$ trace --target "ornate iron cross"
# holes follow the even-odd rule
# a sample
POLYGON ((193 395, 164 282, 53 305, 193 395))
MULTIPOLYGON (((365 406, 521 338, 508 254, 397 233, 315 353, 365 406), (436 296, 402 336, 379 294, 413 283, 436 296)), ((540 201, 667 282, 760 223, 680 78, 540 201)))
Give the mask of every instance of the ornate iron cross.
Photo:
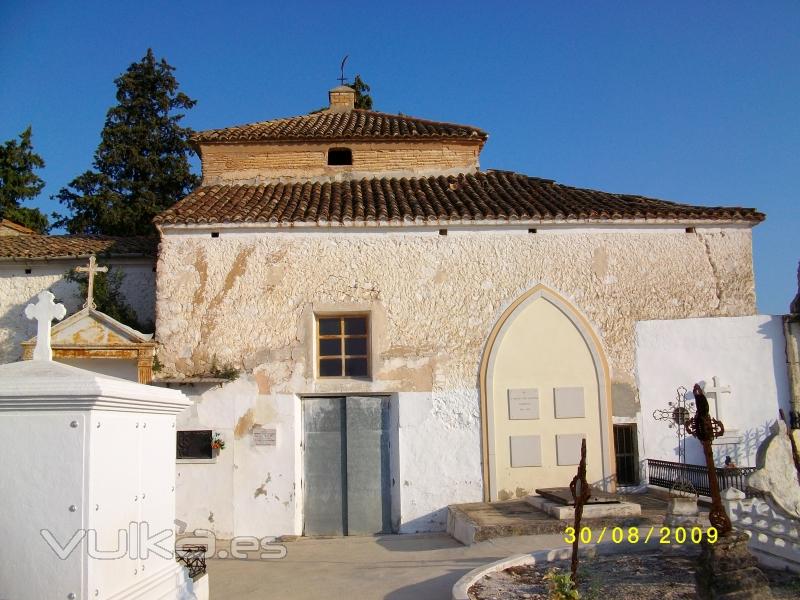
POLYGON ((661 421, 666 421, 669 427, 676 429, 678 441, 678 457, 681 464, 686 464, 685 440, 686 434, 686 424, 692 416, 695 411, 695 402, 685 400, 688 393, 688 389, 682 386, 676 390, 676 400, 668 402, 668 407, 664 409, 657 409, 653 411, 653 419, 661 421))

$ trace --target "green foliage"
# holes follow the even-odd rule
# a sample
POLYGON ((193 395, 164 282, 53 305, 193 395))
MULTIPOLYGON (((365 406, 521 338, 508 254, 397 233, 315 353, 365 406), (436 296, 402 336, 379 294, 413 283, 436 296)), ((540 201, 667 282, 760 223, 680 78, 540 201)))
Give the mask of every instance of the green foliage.
MULTIPOLYGON (((96 273, 94 278, 93 297, 97 310, 138 331, 144 332, 153 328, 151 323, 141 323, 132 307, 126 302, 120 290, 124 277, 124 272, 110 268, 107 273, 96 273)), ((83 303, 87 297, 88 285, 88 274, 77 272, 73 269, 67 273, 66 279, 77 283, 79 287, 79 297, 83 303)))
POLYGON ((373 100, 370 94, 370 86, 364 82, 358 74, 357 74, 352 84, 348 85, 356 91, 355 104, 355 108, 359 109, 372 110, 373 108, 373 100))
POLYGON ((549 571, 543 578, 547 581, 548 593, 549 600, 580 600, 581 596, 575 586, 569 573, 563 573, 554 568, 549 571))
POLYGON ((199 182, 199 178, 191 172, 188 157, 193 152, 188 142, 191 130, 180 125, 184 110, 190 109, 197 103, 179 90, 179 85, 172 73, 175 69, 163 59, 157 60, 149 48, 142 61, 131 64, 125 73, 115 80, 117 104, 108 111, 100 142, 94 156, 94 169, 84 172, 54 196, 72 211, 72 215, 61 218, 55 225, 66 227, 70 233, 120 235, 145 235, 153 233, 152 218, 190 192, 199 182))
POLYGON ((217 364, 217 360, 216 355, 214 355, 209 373, 211 377, 223 379, 230 381, 237 379, 240 373, 239 370, 231 365, 224 365, 220 368, 217 364))
POLYGON ((21 206, 21 202, 35 198, 41 191, 46 183, 33 171, 45 167, 44 159, 34 152, 31 140, 33 130, 30 126, 19 135, 19 142, 14 139, 6 141, 0 148, 0 216, 41 233, 46 233, 49 228, 47 216, 38 209, 21 206))

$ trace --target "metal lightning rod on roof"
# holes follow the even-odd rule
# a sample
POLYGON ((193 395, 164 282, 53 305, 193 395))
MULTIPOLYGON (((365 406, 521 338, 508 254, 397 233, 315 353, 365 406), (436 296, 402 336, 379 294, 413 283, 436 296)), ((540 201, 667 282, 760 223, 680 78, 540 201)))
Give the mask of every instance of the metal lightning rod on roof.
POLYGON ((341 85, 345 85, 346 81, 346 79, 344 76, 344 67, 346 62, 349 57, 349 55, 345 55, 345 56, 342 61, 340 67, 340 76, 339 80, 341 85))

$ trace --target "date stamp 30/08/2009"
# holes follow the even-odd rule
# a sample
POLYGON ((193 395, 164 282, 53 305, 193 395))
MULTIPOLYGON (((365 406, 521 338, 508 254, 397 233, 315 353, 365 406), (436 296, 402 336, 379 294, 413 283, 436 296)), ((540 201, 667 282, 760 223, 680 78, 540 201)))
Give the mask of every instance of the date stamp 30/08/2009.
POLYGON ((616 544, 627 543, 631 544, 648 543, 656 531, 660 544, 700 544, 704 539, 712 545, 718 541, 718 530, 713 526, 706 529, 698 526, 689 528, 679 527, 672 528, 664 526, 657 528, 651 525, 646 533, 637 527, 610 527, 604 526, 599 532, 589 527, 581 527, 579 533, 572 526, 565 528, 564 541, 568 544, 575 543, 576 537, 582 544, 601 543, 604 539, 609 540, 616 544))

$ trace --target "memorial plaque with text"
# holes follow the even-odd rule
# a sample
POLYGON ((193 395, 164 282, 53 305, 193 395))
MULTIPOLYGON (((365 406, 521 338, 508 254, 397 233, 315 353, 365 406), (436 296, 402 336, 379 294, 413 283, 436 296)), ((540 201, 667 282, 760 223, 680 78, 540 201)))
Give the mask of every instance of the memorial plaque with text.
POLYGON ((516 420, 539 419, 539 392, 537 388, 531 388, 527 389, 508 389, 509 420, 516 420))
POLYGON ((252 433, 254 444, 260 446, 276 446, 276 429, 268 429, 261 427, 253 427, 252 433))

